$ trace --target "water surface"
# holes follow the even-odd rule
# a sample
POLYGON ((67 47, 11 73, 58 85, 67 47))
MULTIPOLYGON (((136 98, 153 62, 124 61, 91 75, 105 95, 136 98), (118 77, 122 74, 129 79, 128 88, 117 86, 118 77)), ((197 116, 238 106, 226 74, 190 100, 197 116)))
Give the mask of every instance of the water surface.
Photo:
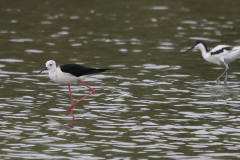
MULTIPOLYGON (((229 65, 228 85, 217 84, 213 81, 224 71, 224 67, 215 65, 204 61, 199 51, 193 51, 180 55, 180 51, 186 49, 194 44, 195 40, 204 40, 210 48, 220 44, 238 45, 240 41, 238 37, 240 20, 238 14, 239 1, 192 1, 188 0, 160 2, 155 0, 151 1, 140 0, 128 1, 61 1, 23 1, 19 2, 3 1, 0 7, 1 21, 0 30, 1 42, 0 53, 0 109, 0 138, 0 158, 5 159, 12 159, 16 158, 31 159, 137 159, 141 160, 148 159, 239 159, 240 137, 239 117, 240 89, 238 60, 229 65), (50 81, 46 72, 40 75, 35 75, 45 67, 45 62, 51 59, 55 60, 57 64, 74 63, 90 67, 109 68, 113 70, 104 73, 93 75, 84 81, 97 92, 75 106, 73 111, 74 117, 65 115, 71 102, 67 86, 55 84, 50 81)), ((89 93, 89 89, 80 84, 73 84, 72 88, 74 99, 77 100, 89 93)))

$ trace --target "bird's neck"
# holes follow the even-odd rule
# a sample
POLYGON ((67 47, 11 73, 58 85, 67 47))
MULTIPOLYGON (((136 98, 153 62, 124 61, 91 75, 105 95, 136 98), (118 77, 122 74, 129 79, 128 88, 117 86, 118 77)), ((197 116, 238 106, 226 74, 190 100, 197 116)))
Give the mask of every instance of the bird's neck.
POLYGON ((54 69, 49 70, 49 75, 55 75, 56 73, 56 68, 52 68, 54 69))
POLYGON ((208 50, 206 45, 204 44, 200 44, 196 47, 201 51, 203 57, 204 57, 208 54, 208 50))

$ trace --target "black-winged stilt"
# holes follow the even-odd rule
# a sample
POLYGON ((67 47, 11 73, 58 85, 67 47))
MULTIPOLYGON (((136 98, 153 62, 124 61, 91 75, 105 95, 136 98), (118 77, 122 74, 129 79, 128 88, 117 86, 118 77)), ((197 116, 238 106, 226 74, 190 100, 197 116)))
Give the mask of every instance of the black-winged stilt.
POLYGON ((226 77, 224 80, 225 85, 227 81, 227 72, 229 69, 228 64, 234 61, 239 58, 240 58, 240 46, 239 46, 219 45, 214 48, 208 52, 208 50, 206 44, 202 41, 196 41, 195 45, 193 46, 189 49, 181 53, 184 53, 195 48, 200 50, 204 59, 209 62, 212 63, 220 65, 225 65, 226 69, 225 70, 216 80, 217 84, 219 82, 221 77, 226 73, 226 77))
POLYGON ((110 69, 102 69, 90 68, 78 65, 79 64, 66 64, 56 67, 56 64, 54 60, 50 60, 46 62, 46 67, 37 74, 39 74, 43 71, 48 69, 49 77, 53 82, 60 84, 66 84, 68 85, 71 101, 71 105, 68 110, 67 114, 71 113, 72 116, 73 107, 78 103, 95 92, 95 90, 83 82, 81 81, 83 80, 89 76, 89 74, 104 72, 105 71, 110 69), (79 82, 81 83, 90 89, 91 89, 92 92, 79 100, 76 102, 74 102, 70 87, 70 84, 77 83, 75 82, 79 82))

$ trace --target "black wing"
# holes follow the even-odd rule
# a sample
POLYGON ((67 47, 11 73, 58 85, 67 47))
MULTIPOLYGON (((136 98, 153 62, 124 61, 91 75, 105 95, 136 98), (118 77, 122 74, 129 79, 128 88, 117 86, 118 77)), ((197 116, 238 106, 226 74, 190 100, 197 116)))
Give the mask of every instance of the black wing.
POLYGON ((68 73, 73 75, 77 77, 90 74, 103 72, 107 70, 110 70, 108 69, 102 69, 90 68, 82 66, 75 64, 63 64, 65 65, 60 65, 60 68, 62 72, 68 73))
POLYGON ((218 54, 224 52, 224 50, 230 51, 235 47, 229 46, 225 47, 221 48, 223 49, 217 50, 214 52, 210 52, 212 56, 213 55, 218 54))

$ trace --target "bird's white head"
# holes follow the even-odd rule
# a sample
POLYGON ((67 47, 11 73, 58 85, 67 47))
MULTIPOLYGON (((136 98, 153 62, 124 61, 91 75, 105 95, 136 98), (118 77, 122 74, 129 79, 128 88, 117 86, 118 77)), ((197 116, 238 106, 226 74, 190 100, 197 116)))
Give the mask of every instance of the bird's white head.
POLYGON ((50 70, 49 71, 56 69, 56 64, 54 60, 50 60, 46 62, 46 67, 38 73, 39 75, 42 71, 46 70, 50 70))
POLYGON ((50 60, 46 62, 46 68, 49 70, 55 69, 56 68, 56 64, 54 60, 50 60))

